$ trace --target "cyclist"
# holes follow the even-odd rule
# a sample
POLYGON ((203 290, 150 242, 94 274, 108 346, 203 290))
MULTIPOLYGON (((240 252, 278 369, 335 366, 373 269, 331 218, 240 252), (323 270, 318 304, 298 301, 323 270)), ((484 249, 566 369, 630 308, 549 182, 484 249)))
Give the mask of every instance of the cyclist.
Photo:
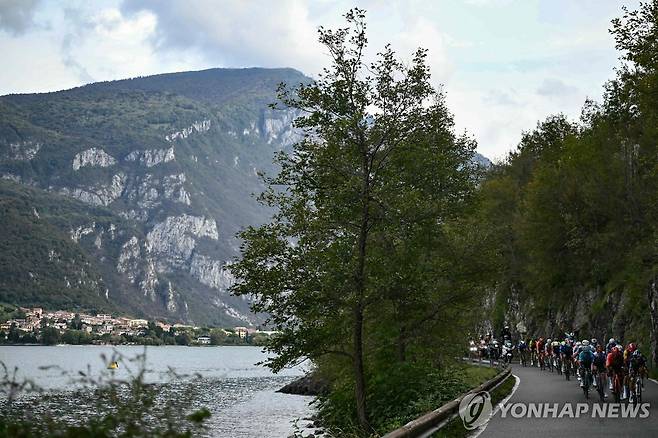
POLYGON ((565 374, 567 380, 569 380, 570 371, 573 360, 573 348, 567 341, 563 341, 560 347, 560 352, 564 366, 565 374))
MULTIPOLYGON (((576 341, 574 346, 573 347, 573 367, 574 371, 577 370, 578 355, 579 355, 581 347, 581 343, 580 341, 576 341)), ((579 372, 575 372, 574 373, 579 381, 580 381, 581 377, 579 372)))
POLYGON ((547 364, 552 373, 552 341, 550 338, 546 340, 545 347, 544 355, 545 367, 547 364))
POLYGON ((530 338, 528 345, 530 353, 530 365, 534 367, 536 360, 536 342, 534 338, 530 338))
POLYGON ((637 349, 635 344, 631 342, 626 347, 623 352, 623 358, 624 368, 628 371, 624 379, 624 390, 623 394, 622 399, 626 399, 630 392, 630 369, 629 364, 631 357, 636 350, 637 349))
POLYGON ((581 376, 581 381, 580 386, 583 387, 585 386, 585 377, 591 378, 591 375, 586 375, 586 371, 591 371, 592 365, 594 358, 590 345, 588 340, 582 340, 581 347, 578 356, 578 360, 579 368, 581 376))
POLYGON ((617 344, 616 340, 614 338, 610 338, 607 345, 606 346, 605 350, 607 355, 608 355, 617 344))
POLYGON ((606 355, 601 344, 597 344, 596 348, 596 352, 594 353, 593 366, 594 374, 595 372, 594 386, 598 386, 596 377, 598 377, 601 385, 605 386, 606 374, 606 355))
POLYGON ((536 349, 538 361, 538 367, 540 367, 543 371, 544 365, 544 341, 543 337, 539 337, 539 338, 536 343, 536 349))
POLYGON ((621 387, 623 380, 623 355, 619 346, 615 345, 607 355, 606 360, 606 366, 608 369, 608 375, 610 379, 610 389, 615 391, 615 397, 617 402, 622 388, 620 387, 615 387, 615 381, 619 382, 621 387))
POLYGON ((522 338, 518 343, 517 347, 519 354, 520 359, 520 363, 524 366, 526 366, 527 358, 527 351, 528 347, 524 340, 522 338))
POLYGON ((643 381, 637 382, 637 377, 644 378, 647 374, 646 359, 637 348, 632 354, 629 360, 628 364, 630 389, 631 395, 630 401, 635 403, 638 392, 636 386, 638 382, 641 386, 643 381))
POLYGON ((555 367, 556 367, 558 374, 562 374, 561 357, 561 347, 559 342, 557 341, 553 341, 552 344, 552 351, 553 355, 551 361, 552 359, 555 367))
POLYGON ((501 331, 501 337, 504 343, 505 340, 511 340, 511 331, 509 325, 506 324, 502 330, 501 331))

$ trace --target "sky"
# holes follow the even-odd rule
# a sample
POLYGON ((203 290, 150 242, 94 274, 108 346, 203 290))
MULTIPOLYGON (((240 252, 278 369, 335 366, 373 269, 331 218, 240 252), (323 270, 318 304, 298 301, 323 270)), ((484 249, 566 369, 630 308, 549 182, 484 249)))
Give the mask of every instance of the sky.
POLYGON ((0 94, 43 92, 65 89, 93 82, 163 73, 221 67, 293 67, 314 78, 328 62, 327 52, 317 42, 317 27, 335 28, 343 24, 342 14, 355 5, 367 11, 369 58, 389 42, 402 60, 409 60, 417 46, 428 49, 433 84, 443 87, 459 133, 465 131, 477 139, 479 153, 498 161, 517 145, 522 132, 535 128, 537 122, 554 113, 564 113, 575 121, 586 98, 600 101, 605 81, 613 77, 619 54, 608 31, 611 19, 620 15, 622 4, 634 9, 640 0, 358 0, 344 1, 314 0, 0 0, 0 51, 3 61, 0 70, 0 94))

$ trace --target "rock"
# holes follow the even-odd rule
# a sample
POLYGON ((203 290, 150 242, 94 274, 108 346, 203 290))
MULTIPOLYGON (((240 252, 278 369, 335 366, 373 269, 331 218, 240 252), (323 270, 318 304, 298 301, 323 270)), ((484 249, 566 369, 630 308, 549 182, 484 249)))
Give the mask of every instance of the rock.
POLYGON ((113 176, 111 182, 107 185, 99 185, 87 188, 68 188, 66 187, 59 190, 59 193, 68 196, 75 198, 81 201, 92 205, 103 206, 107 206, 117 199, 122 196, 126 181, 126 174, 120 173, 113 176))
POLYGON ((225 293, 235 282, 235 278, 228 269, 229 263, 222 262, 199 254, 195 254, 192 259, 190 267, 190 273, 202 283, 208 286, 219 290, 225 293))
POLYGON ((149 253, 159 256, 157 266, 159 272, 167 271, 171 267, 183 267, 190 261, 192 253, 196 246, 196 238, 206 237, 214 240, 218 240, 216 220, 184 214, 180 216, 167 217, 165 221, 157 224, 153 228, 146 236, 146 247, 149 253))
POLYGON ((174 140, 187 138, 190 134, 205 132, 209 130, 211 125, 211 120, 203 120, 201 121, 196 121, 190 126, 181 130, 182 131, 177 131, 165 136, 165 140, 169 142, 173 142, 174 140))
POLYGON ((37 142, 29 141, 24 141, 22 142, 14 143, 10 143, 9 145, 11 153, 11 159, 21 161, 28 161, 34 159, 41 148, 41 144, 37 142))
POLYGON ((138 162, 139 164, 150 168, 156 165, 176 160, 173 146, 167 149, 160 149, 138 150, 132 152, 125 157, 125 161, 138 162))
POLYGON ((102 149, 96 148, 91 148, 75 155, 72 164, 73 169, 77 171, 81 168, 86 166, 95 167, 108 167, 116 164, 116 160, 102 149))
POLYGON ((326 392, 329 385, 327 381, 318 376, 316 372, 312 372, 286 385, 277 391, 278 392, 288 394, 317 396, 326 392))
POLYGON ((169 312, 174 313, 177 311, 177 305, 175 299, 175 292, 171 282, 168 282, 168 285, 166 293, 166 307, 169 312))
POLYGON ((294 111, 290 110, 288 111, 268 111, 263 114, 262 130, 263 134, 268 144, 276 143, 282 148, 290 146, 300 141, 303 137, 302 131, 293 127, 293 120, 298 117, 298 113, 294 111), (274 117, 275 114, 279 117, 274 117))
POLYGON ((71 233, 71 238, 74 242, 78 243, 83 236, 94 233, 96 224, 93 222, 89 225, 83 225, 71 230, 70 235, 71 233))
POLYGON ((139 262, 141 256, 141 252, 139 242, 137 236, 133 236, 128 241, 123 244, 118 258, 117 267, 117 271, 120 273, 125 273, 131 283, 135 283, 138 273, 136 272, 136 268, 139 262))

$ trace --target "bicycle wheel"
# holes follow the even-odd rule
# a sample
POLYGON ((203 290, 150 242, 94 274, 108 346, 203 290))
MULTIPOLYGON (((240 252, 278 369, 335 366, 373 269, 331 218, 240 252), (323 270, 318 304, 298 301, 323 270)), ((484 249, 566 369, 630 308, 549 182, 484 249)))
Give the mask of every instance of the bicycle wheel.
POLYGON ((582 371, 581 376, 583 383, 583 391, 586 399, 589 399, 589 377, 587 372, 583 372, 582 371))
POLYGON ((601 402, 604 402, 605 396, 604 382, 602 377, 600 373, 597 373, 597 390, 601 402))
POLYGON ((635 385, 635 399, 637 404, 641 404, 642 402, 642 379, 637 377, 635 385))

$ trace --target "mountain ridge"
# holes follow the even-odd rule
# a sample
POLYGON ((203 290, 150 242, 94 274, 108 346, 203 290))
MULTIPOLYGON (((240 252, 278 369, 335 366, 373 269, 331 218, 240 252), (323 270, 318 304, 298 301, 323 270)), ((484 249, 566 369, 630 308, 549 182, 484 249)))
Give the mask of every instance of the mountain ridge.
MULTIPOLYGON (((98 274, 86 289, 90 306, 120 310, 147 316, 205 324, 258 324, 263 320, 249 312, 249 301, 227 294, 233 279, 226 266, 239 254, 239 243, 234 235, 245 226, 264 222, 272 213, 257 203, 252 195, 264 189, 258 174, 277 172, 271 158, 275 151, 289 149, 301 136, 291 126, 296 113, 269 109, 268 104, 276 101, 276 86, 282 82, 293 85, 311 80, 294 69, 211 69, 102 82, 50 93, 10 95, 0 97, 0 178, 11 181, 0 184, 1 199, 10 201, 2 212, 4 221, 12 219, 21 230, 33 225, 25 199, 33 198, 35 210, 68 198, 76 201, 58 216, 43 217, 44 226, 70 238, 80 251, 80 260, 98 274), (76 209, 87 212, 88 221, 72 221, 76 209)), ((68 295, 62 272, 54 270, 59 278, 43 280, 52 290, 40 289, 46 303, 68 295)), ((0 302, 10 297, 19 303, 39 304, 32 300, 19 301, 21 296, 31 296, 29 283, 22 283, 23 294, 16 292, 14 285, 0 281, 0 302)), ((17 262, 0 264, 0 277, 13 278, 20 274, 17 262)), ((48 266, 51 247, 35 245, 36 259, 48 266)), ((49 244, 68 248, 59 238, 49 244)))

